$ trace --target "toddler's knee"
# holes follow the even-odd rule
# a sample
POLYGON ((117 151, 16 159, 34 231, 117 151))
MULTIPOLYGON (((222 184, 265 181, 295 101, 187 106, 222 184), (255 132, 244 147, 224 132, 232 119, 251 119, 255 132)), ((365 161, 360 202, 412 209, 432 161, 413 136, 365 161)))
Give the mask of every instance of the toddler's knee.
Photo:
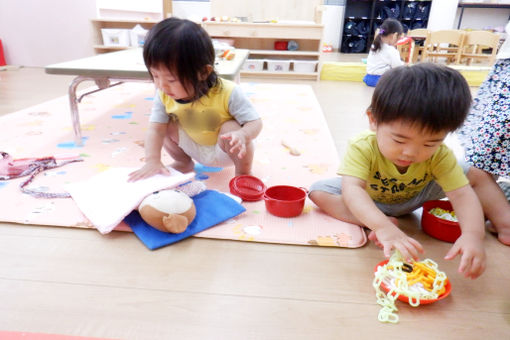
POLYGON ((311 201, 317 205, 322 201, 322 198, 324 198, 325 192, 317 190, 314 190, 309 192, 308 196, 311 201))

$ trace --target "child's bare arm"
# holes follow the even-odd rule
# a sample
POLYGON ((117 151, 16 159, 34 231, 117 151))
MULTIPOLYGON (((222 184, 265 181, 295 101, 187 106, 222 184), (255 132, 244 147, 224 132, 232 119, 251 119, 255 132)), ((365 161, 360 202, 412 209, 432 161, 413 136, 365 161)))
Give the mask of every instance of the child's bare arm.
POLYGON ((382 244, 385 256, 389 258, 392 249, 398 249, 405 259, 418 259, 418 254, 424 252, 421 244, 413 238, 409 237, 396 226, 375 204, 365 189, 366 182, 358 178, 350 176, 342 176, 342 196, 346 205, 354 216, 364 225, 375 232, 378 240, 382 244))
POLYGON ((171 175, 170 174, 169 170, 165 167, 161 161, 161 151, 166 133, 167 129, 167 124, 161 123, 155 123, 151 122, 149 125, 145 141, 145 165, 141 168, 129 174, 129 181, 136 181, 140 179, 147 178, 157 174, 171 175))
POLYGON ((221 135, 220 138, 225 140, 229 140, 230 152, 234 152, 237 151, 238 158, 243 158, 246 153, 246 144, 258 136, 258 135, 262 129, 262 119, 255 119, 257 120, 250 121, 244 124, 241 129, 237 130, 230 131, 221 135))
POLYGON ((473 189, 468 185, 446 193, 446 194, 451 203, 458 219, 461 230, 461 235, 454 244, 445 257, 448 261, 461 254, 461 259, 458 271, 466 276, 474 279, 482 274, 485 269, 485 251, 483 241, 485 236, 484 217, 481 205, 473 189))

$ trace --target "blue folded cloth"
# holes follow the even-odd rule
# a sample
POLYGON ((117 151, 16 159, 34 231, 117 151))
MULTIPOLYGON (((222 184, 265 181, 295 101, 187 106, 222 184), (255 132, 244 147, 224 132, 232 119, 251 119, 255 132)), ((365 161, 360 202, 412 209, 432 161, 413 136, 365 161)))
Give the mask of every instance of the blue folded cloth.
POLYGON ((162 232, 150 226, 144 221, 136 210, 130 213, 124 220, 131 228, 136 235, 149 249, 153 250, 179 241, 238 215, 246 210, 242 205, 226 195, 217 191, 211 190, 206 190, 192 198, 196 207, 196 217, 184 232, 179 234, 175 234, 162 232))

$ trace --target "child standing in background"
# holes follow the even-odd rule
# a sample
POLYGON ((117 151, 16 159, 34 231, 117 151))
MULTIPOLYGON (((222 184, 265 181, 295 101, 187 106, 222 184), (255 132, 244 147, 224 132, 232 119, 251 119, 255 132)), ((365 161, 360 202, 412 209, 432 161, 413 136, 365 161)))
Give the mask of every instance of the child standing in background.
POLYGON ((461 142, 465 148, 467 162, 477 168, 483 170, 481 176, 485 176, 492 186, 486 194, 493 196, 490 202, 484 209, 492 225, 492 229, 497 232, 499 241, 510 246, 510 205, 508 201, 510 197, 510 184, 503 181, 499 183, 508 193, 506 198, 495 181, 500 177, 510 179, 510 21, 506 26, 507 35, 504 43, 499 49, 496 62, 485 80, 480 87, 465 123, 459 131, 459 135, 461 142))
POLYGON ((386 19, 379 28, 372 45, 367 59, 367 73, 363 79, 366 85, 375 87, 382 74, 388 70, 404 64, 400 57, 399 53, 395 46, 403 33, 403 28, 400 22, 394 19, 386 19))
POLYGON ((251 103, 235 83, 218 77, 214 69, 215 53, 211 39, 205 30, 194 22, 176 18, 168 18, 155 25, 147 35, 143 52, 144 61, 154 81, 157 91, 149 121, 149 125, 145 142, 145 166, 130 174, 130 182, 158 174, 171 174, 161 160, 161 149, 165 149, 175 161, 171 166, 182 172, 189 172, 193 170, 195 160, 206 166, 220 166, 235 165, 235 175, 250 174, 254 153, 253 139, 259 134, 262 128, 262 122, 251 103))
MULTIPOLYGON (((459 165, 453 153, 443 142, 448 133, 455 130, 463 123, 471 103, 471 95, 467 82, 459 72, 445 66, 425 63, 409 67, 405 66, 392 69, 384 74, 376 87, 367 113, 372 131, 363 133, 350 142, 344 161, 338 172, 342 176, 317 182, 310 187, 309 197, 319 207, 331 216, 343 221, 364 226, 372 230, 368 237, 384 250, 384 255, 388 258, 393 249, 399 250, 405 259, 417 258, 423 250, 422 245, 399 229, 397 218, 387 216, 399 216, 409 213, 422 206, 425 201, 449 197, 458 218, 462 233, 444 258, 451 259, 458 255, 462 255, 458 271, 468 277, 475 278, 482 274, 485 268, 485 252, 483 244, 485 233, 483 212, 476 194, 465 175, 471 168, 459 165)), ((471 182, 474 187, 484 184, 471 182)))

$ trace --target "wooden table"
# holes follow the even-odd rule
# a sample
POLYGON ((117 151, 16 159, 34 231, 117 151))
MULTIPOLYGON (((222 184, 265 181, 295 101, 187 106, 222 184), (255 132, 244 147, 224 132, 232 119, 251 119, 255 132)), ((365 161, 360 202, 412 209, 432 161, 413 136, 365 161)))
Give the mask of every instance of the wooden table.
MULTIPOLYGON (((78 104, 82 99, 86 95, 97 92, 110 87, 115 86, 127 81, 141 81, 148 82, 152 81, 149 73, 144 63, 142 53, 142 48, 134 48, 116 52, 101 54, 94 56, 66 62, 49 65, 45 67, 45 72, 49 74, 66 75, 74 75, 76 76, 70 84, 68 92, 70 103, 72 124, 75 136, 75 144, 81 147, 82 141, 81 128, 79 118, 78 104), (84 81, 94 81, 98 88, 83 94, 78 98, 76 94, 76 90, 79 84, 84 81)), ((242 65, 249 55, 249 50, 243 49, 235 49, 235 57, 231 60, 217 60, 215 63, 215 68, 220 77, 239 82, 240 78, 240 72, 242 65)))

